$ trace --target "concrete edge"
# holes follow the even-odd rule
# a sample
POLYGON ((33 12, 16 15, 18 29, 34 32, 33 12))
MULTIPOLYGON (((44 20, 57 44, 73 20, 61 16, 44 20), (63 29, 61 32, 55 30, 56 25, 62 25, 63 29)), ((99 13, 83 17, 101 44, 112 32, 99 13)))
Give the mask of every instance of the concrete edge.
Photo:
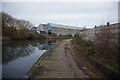
POLYGON ((29 78, 32 74, 32 71, 33 73, 34 69, 36 69, 36 68, 43 59, 45 58, 46 54, 50 52, 50 50, 51 50, 64 41, 66 40, 62 40, 56 43, 54 44, 56 45, 51 46, 50 49, 49 49, 43 53, 41 57, 39 58, 38 59, 34 64, 28 71, 29 72, 26 72, 25 78, 29 78))

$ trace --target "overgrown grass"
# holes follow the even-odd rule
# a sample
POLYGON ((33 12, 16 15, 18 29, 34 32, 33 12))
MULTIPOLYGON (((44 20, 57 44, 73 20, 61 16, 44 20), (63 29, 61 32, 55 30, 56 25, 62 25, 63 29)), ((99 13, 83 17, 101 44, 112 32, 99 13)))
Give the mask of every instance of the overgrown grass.
POLYGON ((82 53, 84 53, 88 55, 90 55, 94 53, 94 50, 93 49, 90 41, 87 41, 83 40, 81 36, 76 36, 78 37, 73 38, 72 42, 74 43, 76 48, 82 53))
MULTIPOLYGON (((101 54, 103 53, 99 53, 103 56, 99 56, 98 53, 100 52, 97 53, 96 49, 92 42, 91 41, 87 41, 83 40, 81 36, 77 36, 77 37, 72 40, 72 41, 79 52, 79 53, 83 53, 85 55, 89 57, 96 58, 94 59, 99 60, 97 61, 105 65, 106 66, 107 66, 112 69, 118 72, 120 71, 120 64, 115 60, 117 60, 116 57, 115 56, 111 56, 111 57, 115 57, 116 58, 105 58, 107 57, 101 54)), ((99 50, 99 48, 101 46, 97 46, 99 50)), ((113 53, 112 53, 113 55, 115 54, 113 53)), ((103 49, 104 51, 104 48, 103 49)))

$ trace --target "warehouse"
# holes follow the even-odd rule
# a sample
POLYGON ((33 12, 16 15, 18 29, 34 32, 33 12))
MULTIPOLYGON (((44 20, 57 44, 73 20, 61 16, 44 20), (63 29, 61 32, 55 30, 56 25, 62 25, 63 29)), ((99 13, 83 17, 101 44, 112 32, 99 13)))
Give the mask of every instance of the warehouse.
POLYGON ((58 24, 48 23, 47 26, 44 26, 44 30, 46 34, 53 34, 53 33, 58 35, 56 36, 61 35, 72 35, 73 36, 77 34, 82 30, 84 30, 84 28, 71 26, 63 25, 58 24))

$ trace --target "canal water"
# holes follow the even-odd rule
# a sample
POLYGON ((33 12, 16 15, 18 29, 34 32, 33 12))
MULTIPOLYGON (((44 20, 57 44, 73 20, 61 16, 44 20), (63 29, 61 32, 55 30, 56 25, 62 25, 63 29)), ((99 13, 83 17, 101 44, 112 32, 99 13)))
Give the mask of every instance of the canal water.
POLYGON ((42 55, 45 51, 46 51, 53 45, 58 41, 56 40, 53 41, 49 40, 42 41, 36 40, 25 40, 23 41, 14 41, 7 43, 3 43, 2 46, 2 77, 5 78, 23 78, 31 67, 35 64, 35 63, 42 55))

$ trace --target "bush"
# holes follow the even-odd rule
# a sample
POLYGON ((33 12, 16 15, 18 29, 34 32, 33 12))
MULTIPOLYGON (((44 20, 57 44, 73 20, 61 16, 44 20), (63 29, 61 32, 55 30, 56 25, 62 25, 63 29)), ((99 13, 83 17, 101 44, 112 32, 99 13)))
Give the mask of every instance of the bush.
POLYGON ((118 49, 116 44, 114 43, 116 42, 111 41, 112 33, 112 28, 108 27, 103 27, 105 28, 101 28, 99 33, 96 33, 94 41, 94 44, 93 44, 96 51, 96 55, 100 57, 103 57, 109 59, 116 59, 118 55, 117 54, 117 49, 118 49))
POLYGON ((91 43, 92 42, 83 40, 81 36, 77 35, 78 36, 74 37, 73 41, 78 49, 81 51, 79 52, 85 53, 89 55, 93 54, 94 51, 91 45, 91 43))
POLYGON ((117 69, 117 70, 120 69, 120 63, 119 65, 120 61, 119 62, 120 58, 119 54, 120 55, 118 52, 118 44, 117 44, 113 41, 111 40, 113 35, 112 31, 113 29, 108 26, 109 27, 105 27, 101 28, 99 33, 96 33, 95 38, 93 44, 95 51, 95 55, 93 57, 97 58, 98 60, 106 65, 110 66, 109 67, 117 69))

